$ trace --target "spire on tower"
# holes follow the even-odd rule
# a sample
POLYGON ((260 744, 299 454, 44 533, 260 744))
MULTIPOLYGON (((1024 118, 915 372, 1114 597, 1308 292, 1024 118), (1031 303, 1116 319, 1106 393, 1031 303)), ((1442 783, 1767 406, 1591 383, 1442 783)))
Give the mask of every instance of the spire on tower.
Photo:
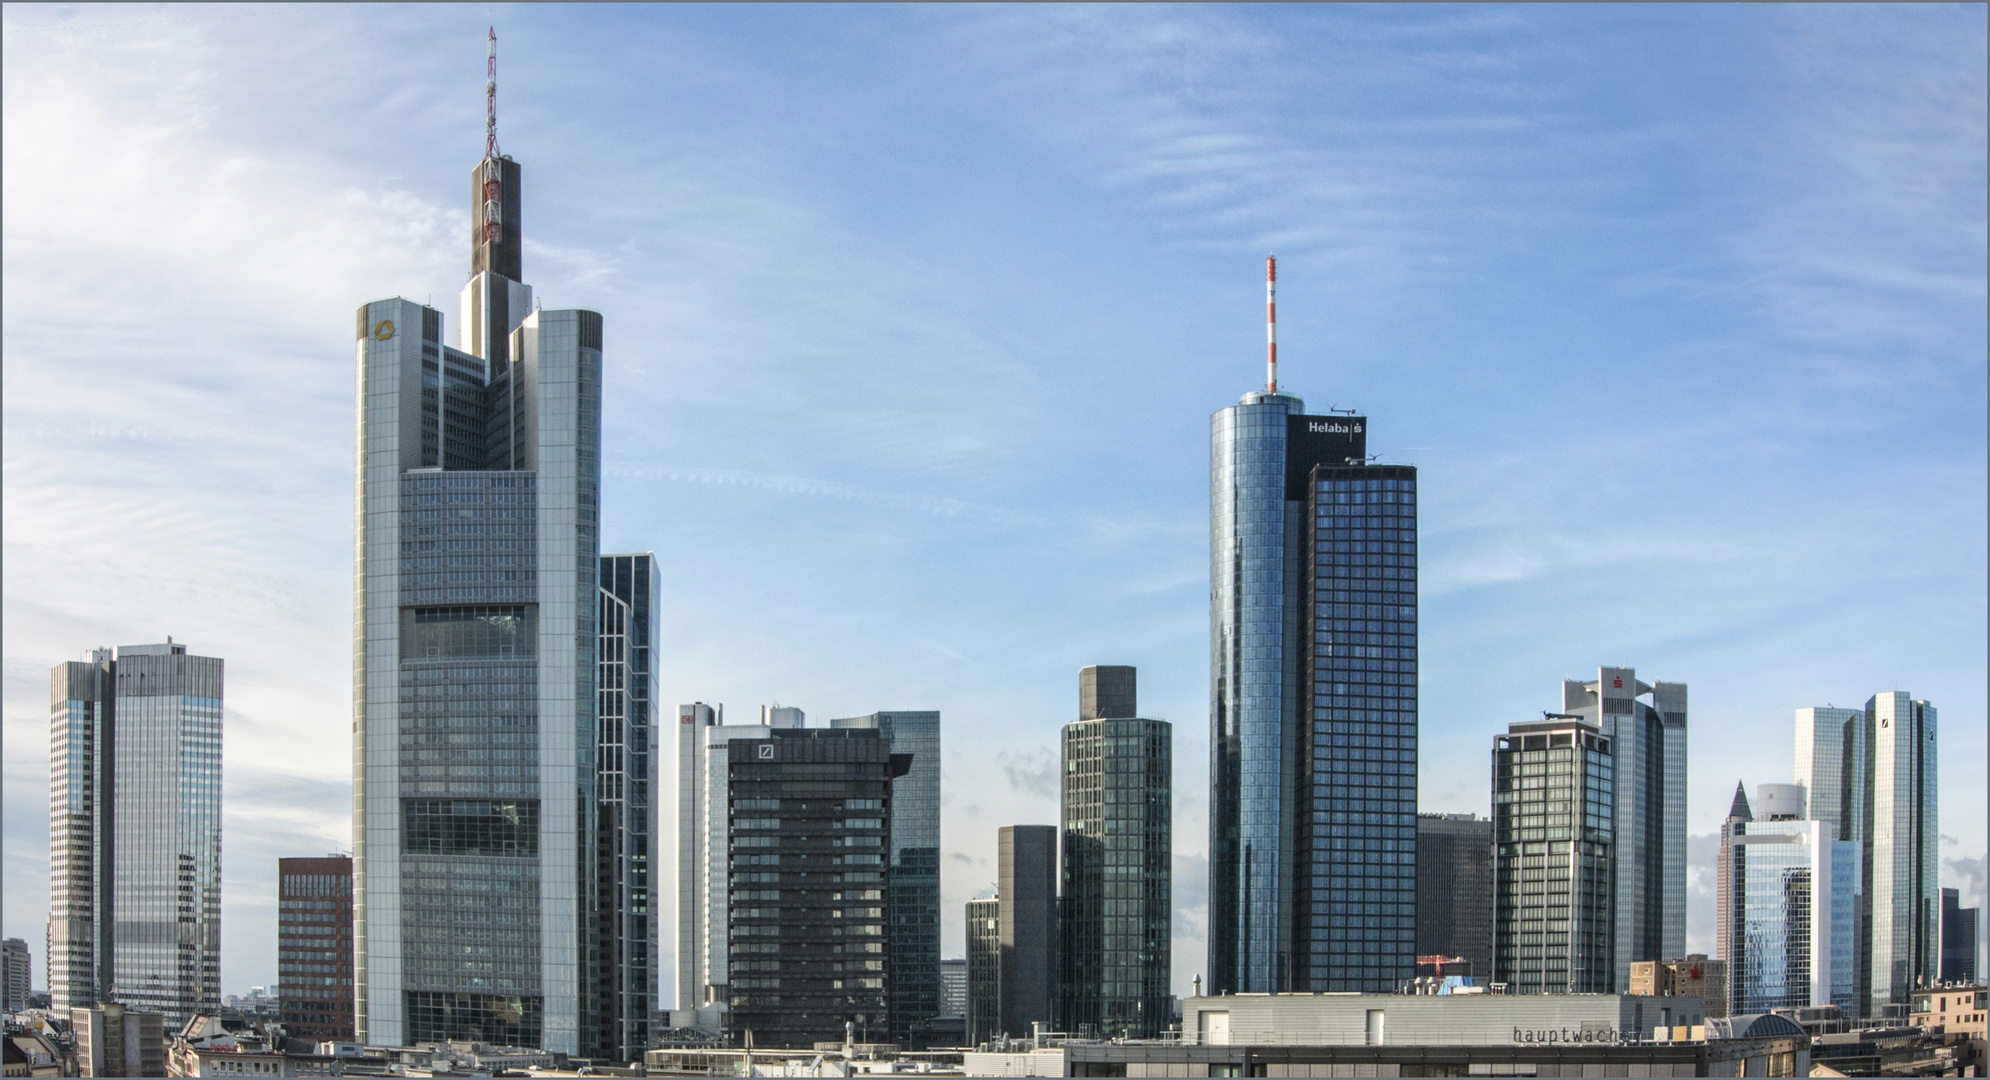
POLYGON ((1276 319, 1275 296, 1276 266, 1275 256, 1268 256, 1267 261, 1267 379, 1268 393, 1278 394, 1277 375, 1276 319))
POLYGON ((499 155, 496 128, 496 113, 495 98, 497 86, 496 79, 497 70, 495 25, 489 29, 487 72, 487 120, 486 159, 496 159, 499 155))

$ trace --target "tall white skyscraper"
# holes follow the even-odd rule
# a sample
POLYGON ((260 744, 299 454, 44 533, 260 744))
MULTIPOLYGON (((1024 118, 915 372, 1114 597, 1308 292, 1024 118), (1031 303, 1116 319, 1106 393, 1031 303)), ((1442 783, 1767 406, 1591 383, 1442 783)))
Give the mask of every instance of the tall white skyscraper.
POLYGON ((1687 684, 1638 682, 1633 668, 1604 667, 1594 681, 1564 680, 1562 712, 1594 724, 1613 745, 1615 778, 1614 992, 1628 990, 1632 962, 1662 961, 1685 956, 1686 896, 1687 684))
POLYGON ((86 661, 58 664, 51 673, 51 903, 47 934, 48 975, 53 1009, 60 1013, 112 1001, 177 1022, 220 1006, 219 983, 223 661, 194 655, 168 638, 168 643, 93 650, 86 661))
POLYGON ((443 312, 400 298, 369 302, 356 313, 358 367, 354 680, 354 874, 358 1038, 378 1045, 461 1039, 593 1054, 598 1038, 596 780, 602 318, 589 310, 536 310, 521 276, 520 166, 497 152, 494 131, 473 174, 472 275, 461 293, 456 348, 443 344, 443 312))

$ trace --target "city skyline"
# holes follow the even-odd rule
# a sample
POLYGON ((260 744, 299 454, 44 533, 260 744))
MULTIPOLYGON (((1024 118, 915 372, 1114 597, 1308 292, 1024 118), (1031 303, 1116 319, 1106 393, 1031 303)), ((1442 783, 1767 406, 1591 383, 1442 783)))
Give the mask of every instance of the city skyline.
MULTIPOLYGON (((912 707, 945 714, 941 955, 962 956, 961 905, 993 879, 996 825, 1056 821, 1055 749, 1073 669, 1092 662, 1138 664, 1151 713, 1176 724, 1176 992, 1205 967, 1201 884, 1207 827, 1207 417, 1259 382, 1260 259, 1276 251, 1285 288, 1281 389, 1382 420, 1371 450, 1420 470, 1420 811, 1487 813, 1485 749, 1493 735, 1554 705, 1548 680, 1626 661, 1694 686, 1690 776, 1688 949, 1711 953, 1712 842, 1733 784, 1789 781, 1790 711, 1898 687, 1943 708, 1941 883, 1984 903, 1981 11, 1148 10, 810 13, 521 10, 501 14, 505 148, 533 168, 534 280, 548 304, 611 311, 615 365, 603 435, 603 550, 656 550, 664 631, 659 702, 794 703, 821 717, 912 707), (1912 529, 1866 527, 1911 507, 1912 529)), ((90 647, 180 635, 229 660, 222 992, 275 983, 274 859, 347 847, 351 578, 351 303, 390 291, 440 302, 461 285, 461 175, 481 132, 482 13, 441 9, 188 11, 128 29, 116 10, 7 11, 6 295, 6 935, 39 943, 46 904, 46 670, 90 647)))

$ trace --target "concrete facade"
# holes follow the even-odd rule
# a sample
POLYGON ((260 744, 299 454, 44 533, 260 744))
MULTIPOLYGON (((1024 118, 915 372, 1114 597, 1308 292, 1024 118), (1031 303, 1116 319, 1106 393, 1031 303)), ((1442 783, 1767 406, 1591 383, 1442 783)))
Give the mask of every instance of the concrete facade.
MULTIPOLYGON (((1705 1012, 1699 999, 1605 994, 1491 995, 1279 994, 1190 998, 1183 1001, 1183 1045, 1318 1046, 1483 1046, 1550 1044, 1595 1045, 1651 1040, 1659 1028, 1686 1029, 1705 1026, 1705 1012)), ((1692 1037, 1689 1030, 1678 1033, 1681 1039, 1692 1037)))

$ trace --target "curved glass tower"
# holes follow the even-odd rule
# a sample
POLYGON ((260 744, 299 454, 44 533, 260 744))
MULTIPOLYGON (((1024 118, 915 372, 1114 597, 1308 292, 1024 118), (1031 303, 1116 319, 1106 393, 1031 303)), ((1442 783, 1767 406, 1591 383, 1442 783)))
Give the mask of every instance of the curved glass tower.
POLYGON ((1211 417, 1211 831, 1209 992, 1389 991, 1414 974, 1416 662, 1415 469, 1367 464, 1364 416, 1307 414, 1299 397, 1254 391, 1211 417))

